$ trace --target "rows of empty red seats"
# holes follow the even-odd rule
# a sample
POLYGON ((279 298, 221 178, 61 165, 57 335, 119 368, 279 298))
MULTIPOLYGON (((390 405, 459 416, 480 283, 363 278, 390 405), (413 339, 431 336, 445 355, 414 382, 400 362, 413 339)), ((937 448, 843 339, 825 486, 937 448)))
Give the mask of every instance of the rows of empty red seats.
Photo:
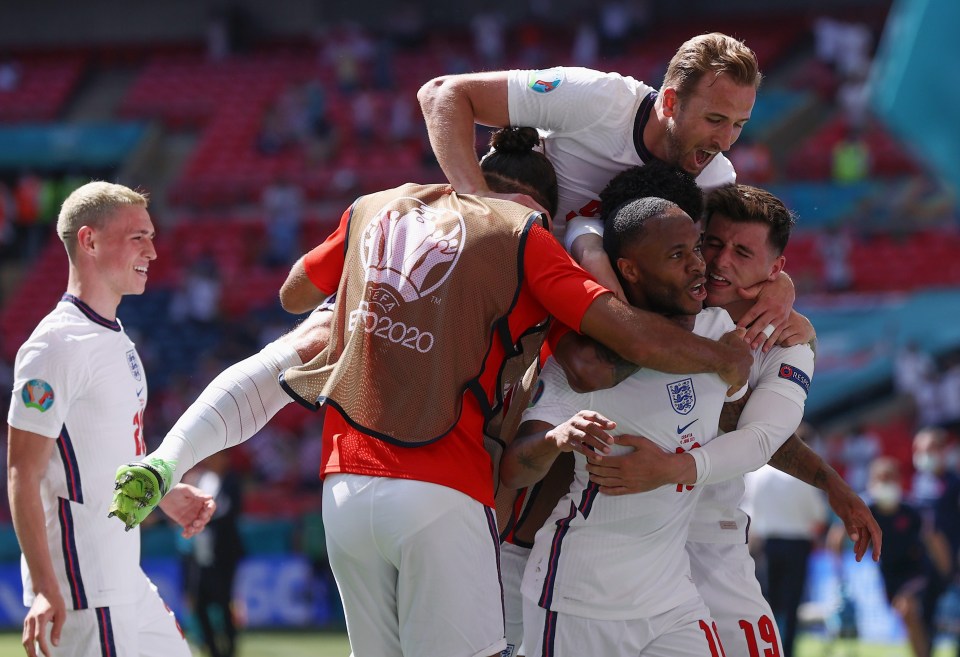
POLYGON ((37 59, 25 58, 14 62, 19 71, 19 79, 13 89, 6 91, 0 91, 0 122, 36 122, 53 120, 62 112, 69 98, 79 83, 86 66, 86 59, 81 55, 65 56, 54 59, 37 59))

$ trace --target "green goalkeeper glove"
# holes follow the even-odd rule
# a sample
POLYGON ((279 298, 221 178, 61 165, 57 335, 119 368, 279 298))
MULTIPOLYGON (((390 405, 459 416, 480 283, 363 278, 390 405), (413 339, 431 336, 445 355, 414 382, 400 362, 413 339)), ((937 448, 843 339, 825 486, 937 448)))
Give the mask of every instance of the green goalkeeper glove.
POLYGON ((153 510, 170 489, 175 463, 156 458, 151 458, 144 461, 128 463, 119 467, 116 473, 115 494, 107 517, 115 516, 125 523, 127 531, 139 525, 153 510))

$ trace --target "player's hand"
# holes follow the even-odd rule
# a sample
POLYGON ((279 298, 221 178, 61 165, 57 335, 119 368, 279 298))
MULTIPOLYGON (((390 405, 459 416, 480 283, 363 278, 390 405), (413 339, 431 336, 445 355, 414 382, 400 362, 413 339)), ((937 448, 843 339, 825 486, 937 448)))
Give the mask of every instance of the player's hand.
POLYGON ((130 463, 119 467, 116 473, 114 498, 109 508, 108 516, 115 516, 124 522, 128 531, 141 523, 159 503, 169 488, 175 464, 155 458, 149 458, 144 461, 130 463))
POLYGON ((813 341, 816 337, 816 332, 811 322, 803 315, 795 311, 791 311, 786 324, 779 328, 775 336, 777 339, 775 343, 783 347, 788 347, 801 344, 807 344, 813 341))
POLYGON ((782 326, 786 323, 796 298, 796 291, 792 281, 786 273, 782 271, 773 281, 768 281, 746 288, 741 288, 737 290, 741 297, 754 300, 754 303, 739 320, 738 327, 747 328, 746 340, 754 349, 763 345, 763 351, 767 352, 777 341, 782 326))
POLYGON ((38 657, 38 654, 48 657, 52 654, 51 645, 55 647, 59 646, 61 633, 66 616, 66 607, 62 596, 58 590, 53 590, 49 593, 38 593, 23 622, 22 644, 28 657, 38 657), (49 643, 47 637, 47 626, 50 622, 49 643), (39 653, 36 651, 39 644, 39 653))
POLYGON ((692 457, 686 454, 671 454, 655 443, 644 437, 631 435, 621 435, 617 437, 618 444, 634 447, 634 451, 616 456, 606 456, 601 459, 591 455, 587 456, 588 463, 586 468, 592 482, 600 485, 600 492, 609 495, 620 495, 645 492, 658 488, 664 485, 676 483, 683 478, 677 470, 688 466, 694 476, 692 480, 696 480, 696 468, 692 457), (681 460, 686 458, 687 464, 681 460))
POLYGON ((746 329, 738 328, 723 335, 718 342, 725 347, 725 353, 719 364, 718 374, 729 386, 727 396, 734 394, 746 385, 753 362, 752 350, 745 340, 746 329))
POLYGON ((181 483, 176 486, 160 501, 159 505, 166 515, 183 527, 182 538, 190 538, 203 530, 212 517, 216 509, 216 504, 212 496, 193 486, 181 483))
POLYGON ((856 561, 860 562, 872 544, 872 557, 875 562, 880 560, 882 545, 882 531, 866 504, 849 486, 845 484, 837 486, 830 486, 828 493, 828 501, 832 509, 843 523, 845 530, 850 538, 854 543, 854 550, 856 561))
POLYGON ((609 446, 616 442, 615 438, 607 432, 616 428, 616 423, 593 411, 583 410, 562 424, 546 432, 544 439, 554 443, 560 452, 578 452, 585 455, 607 454, 611 451, 609 446))
POLYGON ((604 250, 591 245, 583 249, 580 255, 579 263, 582 268, 595 277, 598 283, 612 292, 619 299, 625 303, 628 303, 624 292, 610 262, 610 258, 604 250))

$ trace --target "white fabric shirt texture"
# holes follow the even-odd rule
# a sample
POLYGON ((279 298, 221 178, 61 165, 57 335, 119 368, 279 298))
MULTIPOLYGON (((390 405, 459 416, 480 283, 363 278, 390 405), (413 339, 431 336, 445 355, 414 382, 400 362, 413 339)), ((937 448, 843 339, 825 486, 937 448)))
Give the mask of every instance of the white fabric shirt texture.
MULTIPOLYGON (((549 610, 597 619, 622 620, 653 617, 697 596, 684 547, 688 523, 701 488, 670 485, 645 493, 620 496, 600 496, 597 485, 589 483, 585 456, 576 453, 575 478, 568 493, 560 501, 542 529, 537 533, 521 586, 522 595, 549 610)), ((524 414, 524 420, 540 420, 558 426, 581 410, 594 410, 617 422, 616 433, 645 435, 669 452, 688 451, 705 444, 715 437, 727 386, 716 374, 667 374, 643 368, 614 388, 580 395, 570 390, 560 366, 550 358, 541 375, 544 386, 542 395, 524 414)), ((735 326, 723 309, 706 309, 696 317, 695 334, 716 340, 735 326)), ((629 448, 614 446, 612 454, 624 453, 629 448)), ((745 395, 746 387, 734 397, 745 395)))
POLYGON ((768 465, 747 475, 747 490, 745 504, 753 520, 751 531, 764 538, 799 539, 811 540, 816 538, 818 530, 826 520, 827 506, 821 491, 768 465))
MULTIPOLYGON (((134 345, 118 322, 106 320, 80 301, 67 295, 40 323, 17 353, 8 424, 57 441, 41 483, 47 540, 58 582, 68 608, 83 609, 135 602, 142 587, 139 528, 126 532, 123 523, 107 517, 117 466, 144 455, 143 415, 147 399, 147 385, 143 367, 134 345)), ((25 557, 21 561, 25 605, 31 605, 35 596, 25 557)))
POLYGON ((762 467, 799 426, 814 369, 814 353, 808 345, 798 345, 787 348, 775 346, 764 355, 761 347, 755 350, 748 382, 752 394, 745 406, 736 431, 723 435, 706 448, 691 453, 697 463, 698 483, 706 480, 691 521, 688 540, 700 542, 746 543, 749 520, 746 512, 739 507, 744 491, 743 473, 762 467), (718 483, 708 484, 715 468, 720 478, 718 483))
MULTIPOLYGON (((655 159, 642 143, 643 130, 651 115, 657 92, 653 87, 629 77, 577 67, 557 67, 543 70, 511 70, 508 76, 508 110, 511 125, 536 127, 544 138, 544 151, 556 169, 559 188, 558 214, 553 218, 553 232, 568 249, 576 237, 585 233, 602 234, 602 226, 596 218, 599 214, 599 193, 615 175, 630 167, 642 165, 655 159)), ((734 167, 723 154, 718 154, 698 176, 696 183, 705 190, 736 182, 734 167)))

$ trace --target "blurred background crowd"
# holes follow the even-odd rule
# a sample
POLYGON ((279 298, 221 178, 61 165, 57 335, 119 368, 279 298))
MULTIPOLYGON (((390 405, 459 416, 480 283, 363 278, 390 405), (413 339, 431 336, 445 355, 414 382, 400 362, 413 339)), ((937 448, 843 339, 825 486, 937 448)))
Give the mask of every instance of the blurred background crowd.
MULTIPOLYGON (((132 6, 109 0, 70 4, 42 0, 0 8, 0 382, 9 387, 15 351, 60 295, 67 262, 53 229, 60 203, 69 191, 91 178, 114 180, 149 191, 159 257, 151 266, 147 294, 126 299, 118 312, 142 355, 150 383, 147 436, 151 449, 216 373, 271 341, 297 321, 279 308, 276 293, 291 264, 335 227, 342 211, 357 195, 410 181, 435 183, 443 177, 430 152, 415 96, 418 86, 436 75, 474 70, 578 65, 619 72, 659 86, 666 63, 680 43, 700 31, 722 31, 742 39, 757 52, 765 76, 751 120, 729 154, 741 182, 768 187, 798 214, 798 226, 786 251, 788 269, 798 288, 798 308, 812 319, 820 336, 817 370, 807 408, 806 439, 860 492, 870 488, 871 467, 880 457, 894 460, 902 496, 930 505, 960 470, 960 234, 955 185, 920 154, 921 147, 878 117, 870 98, 891 6, 889 1, 666 3, 649 0, 478 2, 335 2, 184 0, 132 6), (935 463, 916 455, 914 435, 937 428, 935 463)), ((317 472, 321 415, 291 405, 255 438, 228 453, 228 463, 205 466, 208 486, 232 490, 225 544, 244 549, 210 561, 210 544, 178 544, 175 531, 161 521, 145 529, 145 564, 177 607, 185 598, 170 592, 214 563, 240 565, 236 594, 251 626, 339 625, 336 590, 325 565, 317 472)), ((897 641, 905 632, 886 601, 877 569, 823 549, 830 519, 814 513, 804 532, 814 549, 800 621, 809 627, 839 635, 841 611, 856 608, 853 628, 862 635, 897 641)), ((0 625, 20 623, 18 550, 6 503, 0 507, 0 590, 0 625)), ((947 589, 937 623, 947 633, 960 624, 960 608, 947 589)), ((477 150, 483 150, 487 133, 478 129, 477 150)), ((960 535, 950 537, 955 562, 960 535)), ((960 525, 960 497, 952 503, 960 525)))

